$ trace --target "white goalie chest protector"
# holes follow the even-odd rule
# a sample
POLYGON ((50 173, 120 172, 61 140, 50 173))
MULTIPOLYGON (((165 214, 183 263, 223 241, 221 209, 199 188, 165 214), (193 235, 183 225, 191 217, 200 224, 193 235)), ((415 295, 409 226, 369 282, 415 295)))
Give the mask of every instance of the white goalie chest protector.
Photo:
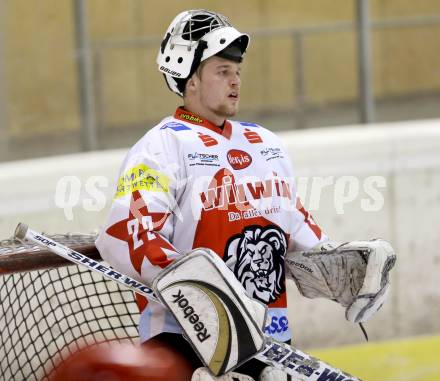
MULTIPOLYGON (((266 304, 268 311, 265 333, 281 341, 289 340, 291 336, 288 323, 284 265, 284 257, 287 249, 306 250, 327 239, 297 198, 290 158, 275 134, 254 123, 226 121, 222 129, 179 107, 174 116, 163 120, 136 143, 128 153, 119 173, 117 188, 108 219, 97 240, 96 244, 102 256, 118 270, 150 284, 157 273, 179 256, 199 247, 209 248, 219 255, 243 285, 250 296, 266 304)), ((143 341, 162 332, 181 332, 176 322, 170 313, 162 306, 137 296, 141 311, 140 336, 143 341)))

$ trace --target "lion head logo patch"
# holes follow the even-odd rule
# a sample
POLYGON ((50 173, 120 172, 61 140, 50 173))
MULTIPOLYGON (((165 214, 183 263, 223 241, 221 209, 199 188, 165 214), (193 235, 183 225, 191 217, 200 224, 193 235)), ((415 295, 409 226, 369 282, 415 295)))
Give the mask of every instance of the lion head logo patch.
POLYGON ((228 242, 224 259, 226 264, 234 273, 236 277, 243 285, 250 296, 267 304, 273 302, 285 291, 284 276, 284 259, 287 247, 286 237, 283 231, 278 227, 274 225, 270 225, 265 227, 254 225, 243 229, 242 233, 231 237, 228 242))

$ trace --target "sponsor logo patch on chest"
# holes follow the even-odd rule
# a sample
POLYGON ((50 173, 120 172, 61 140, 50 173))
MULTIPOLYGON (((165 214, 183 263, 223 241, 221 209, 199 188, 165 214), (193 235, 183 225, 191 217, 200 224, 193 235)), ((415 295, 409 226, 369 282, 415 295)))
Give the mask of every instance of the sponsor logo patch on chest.
POLYGON ((251 155, 244 151, 235 149, 233 149, 228 151, 227 156, 228 161, 230 165, 231 165, 233 169, 238 170, 243 169, 247 167, 252 163, 252 159, 251 155))
POLYGON ((196 165, 198 166, 202 165, 203 166, 214 166, 218 167, 220 166, 219 162, 219 158, 217 154, 213 154, 205 153, 193 152, 195 153, 188 153, 187 157, 189 161, 189 166, 191 167, 196 165))

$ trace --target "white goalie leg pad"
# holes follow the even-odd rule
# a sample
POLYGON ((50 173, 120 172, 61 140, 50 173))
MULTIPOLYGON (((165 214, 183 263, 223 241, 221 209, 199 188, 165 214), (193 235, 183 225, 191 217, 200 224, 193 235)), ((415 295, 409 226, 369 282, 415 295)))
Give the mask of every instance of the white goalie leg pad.
POLYGON ((207 368, 202 367, 197 369, 196 369, 192 376, 191 381, 256 381, 251 377, 240 373, 234 372, 229 372, 219 377, 215 377, 211 374, 207 368))
POLYGON ((310 298, 323 297, 336 301, 346 308, 346 319, 356 323, 366 321, 381 307, 387 295, 389 287, 389 272, 394 265, 396 257, 390 244, 386 241, 378 239, 369 241, 355 241, 338 245, 331 242, 324 243, 309 251, 287 253, 285 262, 286 262, 287 275, 293 279, 302 295, 310 298))
POLYGON ((299 379, 295 378, 293 378, 293 376, 288 375, 284 372, 280 370, 270 366, 269 366, 265 368, 264 368, 259 377, 258 381, 300 381, 299 379))
POLYGON ((249 297, 242 285, 218 255, 208 249, 197 249, 181 257, 159 273, 155 280, 153 285, 156 295, 170 310, 182 328, 184 334, 205 366, 216 376, 223 375, 250 359, 263 349, 264 345, 263 329, 265 324, 266 312, 266 306, 262 303, 249 297))

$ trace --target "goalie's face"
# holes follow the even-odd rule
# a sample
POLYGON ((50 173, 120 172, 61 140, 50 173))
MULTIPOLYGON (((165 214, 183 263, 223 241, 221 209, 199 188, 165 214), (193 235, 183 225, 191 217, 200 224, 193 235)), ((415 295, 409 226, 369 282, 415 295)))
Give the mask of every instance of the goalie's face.
POLYGON ((213 56, 203 62, 197 71, 187 83, 185 95, 184 99, 185 103, 185 108, 207 119, 217 125, 223 124, 224 120, 235 115, 238 111, 240 95, 240 87, 241 83, 240 78, 240 64, 217 56, 213 56))

